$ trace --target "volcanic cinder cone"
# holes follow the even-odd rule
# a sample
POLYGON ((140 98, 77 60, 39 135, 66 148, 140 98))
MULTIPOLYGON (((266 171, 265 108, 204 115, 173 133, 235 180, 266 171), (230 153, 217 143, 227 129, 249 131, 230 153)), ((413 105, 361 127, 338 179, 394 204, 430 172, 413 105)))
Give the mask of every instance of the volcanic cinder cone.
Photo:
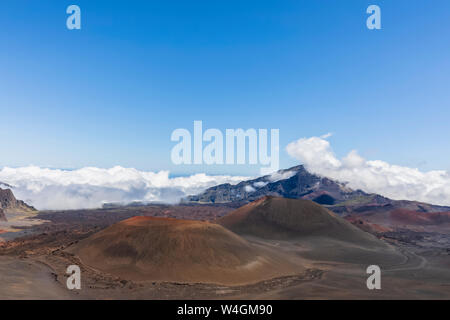
POLYGON ((68 251, 77 255, 85 265, 126 279, 142 281, 148 280, 178 282, 194 282, 228 284, 237 284, 254 282, 282 275, 291 274, 299 272, 299 267, 295 266, 254 247, 244 239, 219 225, 207 222, 147 217, 136 217, 120 222, 105 229, 69 248, 68 251))
POLYGON ((218 223, 238 234, 254 236, 266 239, 274 239, 283 240, 299 238, 307 236, 332 238, 338 240, 354 243, 359 245, 378 246, 383 246, 384 244, 373 236, 355 227, 350 223, 341 218, 317 203, 307 200, 290 199, 267 196, 244 206, 232 212, 218 220, 218 223))

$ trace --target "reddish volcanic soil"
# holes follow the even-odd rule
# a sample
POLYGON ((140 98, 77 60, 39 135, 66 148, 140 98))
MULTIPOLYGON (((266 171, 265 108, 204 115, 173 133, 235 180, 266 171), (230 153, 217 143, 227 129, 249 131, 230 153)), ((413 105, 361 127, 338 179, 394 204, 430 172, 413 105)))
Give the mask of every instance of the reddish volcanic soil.
POLYGON ((450 212, 419 212, 403 209, 398 209, 388 212, 374 212, 362 215, 353 214, 345 217, 346 220, 366 231, 373 233, 382 233, 399 229, 439 232, 448 232, 450 229, 450 212))
POLYGON ((450 223, 450 212, 442 212, 430 213, 416 212, 404 209, 398 209, 390 212, 391 222, 404 224, 409 225, 432 225, 439 224, 450 223))
POLYGON ((392 231, 392 229, 388 227, 382 226, 378 224, 374 223, 371 223, 360 218, 360 216, 356 215, 350 215, 345 217, 345 219, 354 225, 361 229, 365 231, 373 234, 377 234, 392 231))

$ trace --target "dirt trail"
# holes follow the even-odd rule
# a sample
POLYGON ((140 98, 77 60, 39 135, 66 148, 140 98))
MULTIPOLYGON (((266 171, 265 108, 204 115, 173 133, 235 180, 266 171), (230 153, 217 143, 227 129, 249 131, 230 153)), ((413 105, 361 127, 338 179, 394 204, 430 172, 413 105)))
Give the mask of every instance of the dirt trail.
POLYGON ((398 250, 405 258, 405 262, 399 265, 394 266, 387 268, 385 268, 384 272, 392 272, 403 271, 418 270, 425 268, 428 262, 427 259, 422 256, 420 256, 415 253, 411 251, 408 251, 400 247, 399 246, 398 250))

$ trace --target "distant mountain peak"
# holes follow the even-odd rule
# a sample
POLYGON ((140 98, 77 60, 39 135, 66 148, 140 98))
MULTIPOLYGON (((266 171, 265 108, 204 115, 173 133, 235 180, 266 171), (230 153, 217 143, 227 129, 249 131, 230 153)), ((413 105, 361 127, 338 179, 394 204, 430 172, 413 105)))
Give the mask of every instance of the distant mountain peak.
POLYGON ((361 190, 353 190, 345 183, 311 173, 301 164, 288 169, 279 170, 275 173, 254 179, 241 182, 235 185, 223 184, 212 187, 198 195, 189 196, 181 201, 185 203, 206 204, 219 204, 237 207, 267 196, 311 200, 325 206, 337 214, 345 215, 351 213, 358 213, 376 210, 391 210, 399 208, 428 212, 450 211, 450 208, 411 201, 395 201, 381 195, 367 193, 361 190))
POLYGON ((256 179, 241 182, 236 185, 226 184, 219 185, 208 189, 202 194, 188 197, 184 202, 205 203, 231 203, 236 202, 247 203, 258 199, 264 196, 272 196, 298 199, 304 198, 318 202, 322 199, 327 203, 320 204, 333 204, 347 200, 352 197, 367 194, 359 190, 355 191, 347 188, 345 184, 334 181, 308 172, 302 164, 288 169, 284 169, 270 175, 263 176, 256 179))

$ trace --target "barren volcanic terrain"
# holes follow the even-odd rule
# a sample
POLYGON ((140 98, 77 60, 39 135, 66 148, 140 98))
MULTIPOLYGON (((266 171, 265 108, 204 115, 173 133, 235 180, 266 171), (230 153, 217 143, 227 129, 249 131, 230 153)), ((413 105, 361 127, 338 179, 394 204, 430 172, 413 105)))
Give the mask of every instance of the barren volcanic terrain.
POLYGON ((0 298, 125 299, 394 299, 450 299, 450 256, 447 233, 427 233, 427 236, 413 230, 381 229, 371 234, 355 227, 360 223, 353 221, 349 222, 312 201, 265 197, 236 210, 223 206, 184 205, 176 206, 155 205, 40 213, 37 218, 44 223, 19 228, 14 232, 3 234, 4 242, 0 244, 0 272, 4 280, 0 284, 0 298), (380 265, 382 272, 382 290, 368 290, 366 268, 373 264, 380 265), (74 264, 81 267, 82 289, 70 291, 66 289, 67 267, 74 264))
POLYGON ((241 284, 255 282, 295 273, 299 268, 279 257, 254 247, 247 241, 219 225, 207 222, 166 218, 140 217, 134 217, 113 225, 68 248, 68 252, 74 253, 85 264, 95 268, 127 279, 138 280, 231 284, 241 284))
POLYGON ((348 216, 345 218, 353 223, 363 222, 360 224, 370 224, 380 226, 386 229, 407 229, 419 231, 433 231, 445 233, 450 231, 450 212, 420 212, 404 209, 397 209, 392 211, 382 212, 369 212, 365 214, 356 215, 354 214, 348 216))

